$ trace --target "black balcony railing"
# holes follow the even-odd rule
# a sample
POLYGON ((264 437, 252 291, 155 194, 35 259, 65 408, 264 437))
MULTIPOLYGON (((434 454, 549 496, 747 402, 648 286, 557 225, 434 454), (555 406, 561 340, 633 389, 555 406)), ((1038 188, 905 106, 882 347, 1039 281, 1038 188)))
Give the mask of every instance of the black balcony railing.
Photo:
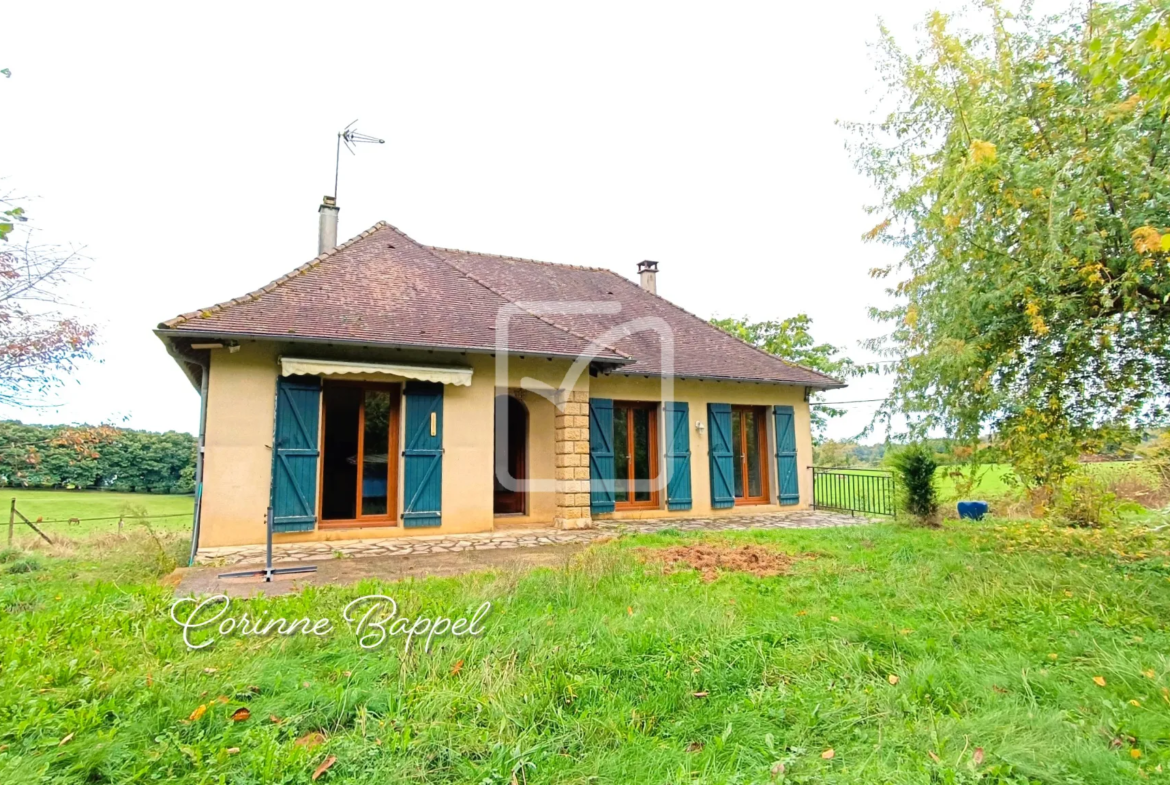
POLYGON ((813 467, 813 508, 846 511, 873 515, 894 516, 896 511, 894 478, 891 472, 883 470, 839 468, 835 467, 813 467))

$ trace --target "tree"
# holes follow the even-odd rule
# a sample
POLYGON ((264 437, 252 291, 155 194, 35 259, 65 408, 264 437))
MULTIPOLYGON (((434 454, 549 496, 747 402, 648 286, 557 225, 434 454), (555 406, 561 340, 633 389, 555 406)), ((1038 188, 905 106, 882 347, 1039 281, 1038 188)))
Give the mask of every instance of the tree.
POLYGON ((1079 453, 1096 450, 1110 432, 1162 419, 1170 372, 1170 188, 1170 14, 1163 3, 1147 0, 1124 4, 1091 2, 1081 11, 1041 20, 989 0, 980 7, 984 32, 961 28, 947 15, 932 13, 914 53, 905 51, 882 28, 877 67, 889 93, 879 122, 849 124, 856 166, 880 189, 879 224, 865 237, 901 248, 901 262, 871 274, 896 277, 893 308, 872 311, 891 331, 868 345, 890 357, 896 385, 880 416, 906 414, 919 434, 938 428, 971 445, 987 432, 1027 485, 1053 487, 1069 474, 1079 453))
MULTIPOLYGON (((860 365, 842 355, 840 349, 830 344, 817 344, 811 334, 812 319, 805 314, 798 315, 781 321, 749 322, 747 318, 715 318, 710 323, 752 345, 787 361, 840 379, 859 376, 871 370, 868 366, 860 365)), ((846 411, 826 406, 810 406, 814 442, 820 443, 829 419, 843 415, 846 411)))
POLYGON ((82 259, 76 251, 56 245, 40 243, 32 230, 17 225, 25 220, 25 213, 7 198, 0 198, 5 220, 0 222, 0 292, 0 404, 23 406, 42 401, 45 395, 75 369, 76 363, 90 357, 95 335, 94 328, 60 312, 66 305, 61 291, 80 277, 82 259))

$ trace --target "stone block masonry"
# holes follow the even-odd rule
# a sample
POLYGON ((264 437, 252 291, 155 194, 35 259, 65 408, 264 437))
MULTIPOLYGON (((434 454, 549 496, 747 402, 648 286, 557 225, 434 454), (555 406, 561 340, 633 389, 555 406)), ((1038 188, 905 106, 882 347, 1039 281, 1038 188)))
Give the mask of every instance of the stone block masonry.
POLYGON ((588 391, 558 390, 556 402, 557 409, 555 420, 555 444, 556 464, 555 469, 556 503, 554 524, 557 529, 585 529, 593 527, 590 509, 588 391))

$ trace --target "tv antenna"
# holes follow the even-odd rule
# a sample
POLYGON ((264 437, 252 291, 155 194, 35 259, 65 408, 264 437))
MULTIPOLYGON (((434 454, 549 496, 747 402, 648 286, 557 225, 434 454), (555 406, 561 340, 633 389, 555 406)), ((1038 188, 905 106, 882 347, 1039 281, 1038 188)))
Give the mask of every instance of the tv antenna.
POLYGON ((340 151, 343 141, 349 153, 356 155, 355 144, 368 143, 384 144, 385 140, 362 133, 352 127, 359 121, 355 119, 341 131, 337 135, 337 146, 335 168, 335 175, 334 200, 336 200, 338 189, 340 151))

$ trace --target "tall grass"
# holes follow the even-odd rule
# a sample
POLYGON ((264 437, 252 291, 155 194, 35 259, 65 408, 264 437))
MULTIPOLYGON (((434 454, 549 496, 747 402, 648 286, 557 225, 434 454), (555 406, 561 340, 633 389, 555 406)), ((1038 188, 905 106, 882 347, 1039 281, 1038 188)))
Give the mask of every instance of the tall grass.
POLYGON ((1138 782, 1170 766, 1170 539, 1134 530, 1059 530, 1016 524, 910 529, 891 524, 835 530, 737 533, 719 538, 816 555, 796 562, 791 575, 762 579, 731 572, 708 584, 692 571, 673 572, 641 559, 637 548, 694 543, 693 536, 643 536, 592 548, 563 568, 306 589, 298 595, 248 600, 249 613, 340 618, 341 608, 354 597, 376 592, 392 595, 407 615, 460 615, 488 600, 494 604, 483 637, 444 640, 430 655, 393 646, 367 653, 345 631, 324 639, 223 639, 207 650, 187 651, 167 615, 172 592, 159 582, 154 543, 136 537, 118 549, 96 552, 83 545, 69 559, 43 557, 45 570, 0 577, 0 782, 303 782, 330 755, 338 759, 319 782, 535 783, 970 782, 1138 782), (231 714, 246 705, 250 718, 232 722, 231 714))

